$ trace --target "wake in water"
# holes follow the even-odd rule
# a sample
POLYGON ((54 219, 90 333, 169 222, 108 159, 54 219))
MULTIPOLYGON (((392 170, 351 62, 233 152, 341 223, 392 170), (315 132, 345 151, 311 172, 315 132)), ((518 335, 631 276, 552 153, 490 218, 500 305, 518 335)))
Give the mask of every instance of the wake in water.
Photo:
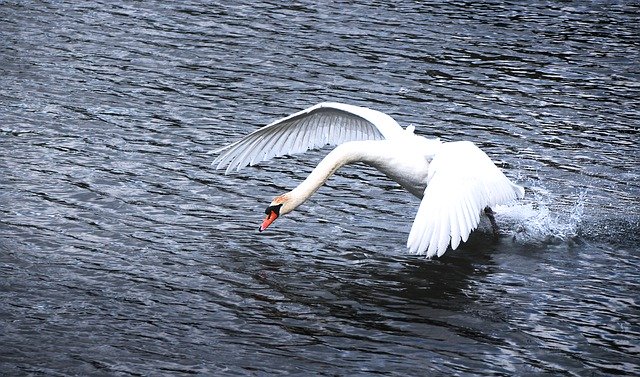
POLYGON ((560 208, 556 205, 552 193, 542 187, 528 187, 525 199, 517 204, 498 206, 494 207, 498 224, 507 224, 502 230, 507 230, 507 234, 513 237, 514 241, 551 243, 571 241, 579 236, 583 218, 585 198, 585 193, 580 193, 572 206, 568 208, 560 208))

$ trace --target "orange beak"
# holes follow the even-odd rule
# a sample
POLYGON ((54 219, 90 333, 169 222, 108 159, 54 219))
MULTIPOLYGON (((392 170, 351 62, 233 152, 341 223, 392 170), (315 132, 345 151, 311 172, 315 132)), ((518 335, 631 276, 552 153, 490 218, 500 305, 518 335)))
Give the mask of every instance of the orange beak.
POLYGON ((278 212, 277 214, 274 210, 268 212, 259 229, 260 232, 264 231, 266 228, 278 218, 278 212))

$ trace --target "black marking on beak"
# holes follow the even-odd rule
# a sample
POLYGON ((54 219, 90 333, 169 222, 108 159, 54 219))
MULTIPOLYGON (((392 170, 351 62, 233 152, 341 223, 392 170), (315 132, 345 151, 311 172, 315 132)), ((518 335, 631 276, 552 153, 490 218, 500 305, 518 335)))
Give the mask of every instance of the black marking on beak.
POLYGON ((282 204, 278 204, 276 205, 272 205, 266 208, 268 209, 265 210, 265 214, 269 215, 272 211, 273 212, 278 216, 280 215, 280 210, 282 206, 282 204))

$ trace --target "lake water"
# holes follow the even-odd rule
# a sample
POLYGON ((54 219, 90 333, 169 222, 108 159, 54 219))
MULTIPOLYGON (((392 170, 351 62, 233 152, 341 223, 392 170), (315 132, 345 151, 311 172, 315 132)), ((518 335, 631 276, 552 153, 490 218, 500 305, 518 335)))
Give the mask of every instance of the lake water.
POLYGON ((0 9, 0 375, 351 375, 640 375, 640 173, 639 169, 640 83, 640 6, 632 2, 473 2, 417 4, 406 2, 220 2, 5 2, 0 9), (527 187, 526 200, 496 209, 503 236, 496 242, 485 230, 474 233, 468 243, 436 260, 408 254, 404 246, 419 201, 372 169, 357 165, 343 168, 309 202, 262 233, 256 232, 270 199, 298 184, 329 149, 276 160, 229 175, 211 168, 212 151, 276 119, 322 101, 339 101, 383 110, 404 125, 415 124, 418 134, 450 140, 472 140, 482 147, 513 180, 527 187))

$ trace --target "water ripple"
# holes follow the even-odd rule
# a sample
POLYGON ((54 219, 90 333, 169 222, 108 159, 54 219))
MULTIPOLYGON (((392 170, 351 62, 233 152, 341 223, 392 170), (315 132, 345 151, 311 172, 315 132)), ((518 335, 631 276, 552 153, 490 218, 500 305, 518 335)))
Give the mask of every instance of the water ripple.
POLYGON ((236 375, 277 374, 501 375, 530 374, 606 375, 639 373, 637 277, 640 211, 638 197, 639 46, 635 3, 444 3, 250 3, 150 2, 140 3, 63 1, 54 3, 6 2, 0 9, 0 212, 1 370, 6 374, 236 375), (343 101, 383 110, 424 136, 476 141, 509 176, 527 186, 526 200, 498 211, 504 235, 496 242, 480 230, 457 250, 433 261, 407 255, 404 246, 418 202, 376 171, 360 166, 344 167, 300 209, 260 236, 256 229, 268 200, 300 183, 327 150, 277 160, 227 177, 212 169, 210 151, 278 118, 323 100, 343 101))

